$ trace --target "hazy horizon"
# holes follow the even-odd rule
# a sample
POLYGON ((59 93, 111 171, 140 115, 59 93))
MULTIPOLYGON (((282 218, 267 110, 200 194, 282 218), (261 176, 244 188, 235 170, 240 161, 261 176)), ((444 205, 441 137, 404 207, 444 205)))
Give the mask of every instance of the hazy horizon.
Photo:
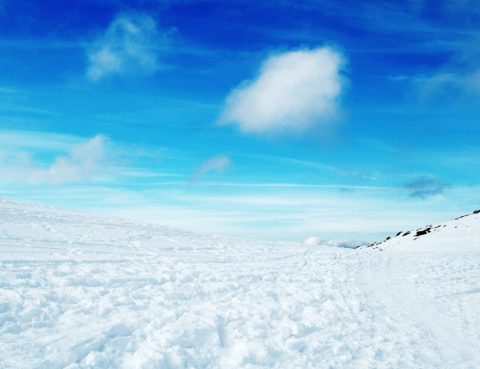
POLYGON ((478 158, 480 74, 479 56, 480 8, 474 1, 349 2, 321 1, 292 2, 136 1, 0 1, 0 197, 122 216, 196 231, 273 239, 302 239, 307 237, 371 239, 428 223, 444 221, 478 208, 480 171, 478 158))

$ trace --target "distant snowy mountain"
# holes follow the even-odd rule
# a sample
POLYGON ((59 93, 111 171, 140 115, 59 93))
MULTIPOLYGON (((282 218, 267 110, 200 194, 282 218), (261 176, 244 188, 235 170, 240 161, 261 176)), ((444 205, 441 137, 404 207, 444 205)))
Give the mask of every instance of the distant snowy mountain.
POLYGON ((366 247, 383 250, 390 248, 395 248, 399 250, 412 251, 451 251, 453 252, 476 251, 480 250, 480 210, 476 210, 471 214, 464 215, 448 222, 436 225, 429 225, 415 230, 405 231, 401 231, 381 241, 366 245, 366 247))
POLYGON ((382 252, 366 247, 354 250, 343 247, 322 247, 323 243, 253 241, 199 234, 153 225, 29 204, 0 200, 0 369, 7 369, 254 369, 334 368, 339 369, 397 368, 418 369, 475 369, 480 367, 480 255, 477 214, 421 231, 425 235, 401 234, 381 244, 382 252))

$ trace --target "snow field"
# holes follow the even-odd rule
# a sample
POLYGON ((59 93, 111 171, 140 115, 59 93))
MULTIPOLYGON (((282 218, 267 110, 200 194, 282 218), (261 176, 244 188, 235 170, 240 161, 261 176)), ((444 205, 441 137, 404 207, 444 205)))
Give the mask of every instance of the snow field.
POLYGON ((166 368, 356 368, 480 368, 480 250, 471 246, 462 253, 390 250, 354 250, 324 246, 308 246, 301 242, 260 242, 201 235, 155 226, 3 201, 0 205, 0 368, 166 368))

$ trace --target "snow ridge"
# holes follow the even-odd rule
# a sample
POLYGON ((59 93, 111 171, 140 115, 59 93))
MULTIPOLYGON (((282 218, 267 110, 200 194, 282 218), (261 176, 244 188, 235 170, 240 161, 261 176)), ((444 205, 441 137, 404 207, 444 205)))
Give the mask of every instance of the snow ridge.
POLYGON ((401 249, 415 250, 419 251, 448 250, 454 251, 460 248, 477 250, 480 240, 480 210, 475 210, 473 213, 460 216, 456 218, 452 221, 435 225, 429 225, 410 231, 400 231, 393 236, 389 236, 384 240, 365 245, 358 246, 357 248, 366 247, 381 250, 392 247, 397 247, 401 249))

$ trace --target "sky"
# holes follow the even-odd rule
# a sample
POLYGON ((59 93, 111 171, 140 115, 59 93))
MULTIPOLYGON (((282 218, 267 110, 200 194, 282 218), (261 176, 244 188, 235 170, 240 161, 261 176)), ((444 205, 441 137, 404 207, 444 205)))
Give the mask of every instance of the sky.
POLYGON ((373 240, 387 234, 445 220, 480 208, 480 2, 473 0, 348 1, 320 0, 293 1, 57 0, 0 0, 0 197, 136 219, 197 231, 267 239, 301 239, 312 236, 328 239, 373 240))

